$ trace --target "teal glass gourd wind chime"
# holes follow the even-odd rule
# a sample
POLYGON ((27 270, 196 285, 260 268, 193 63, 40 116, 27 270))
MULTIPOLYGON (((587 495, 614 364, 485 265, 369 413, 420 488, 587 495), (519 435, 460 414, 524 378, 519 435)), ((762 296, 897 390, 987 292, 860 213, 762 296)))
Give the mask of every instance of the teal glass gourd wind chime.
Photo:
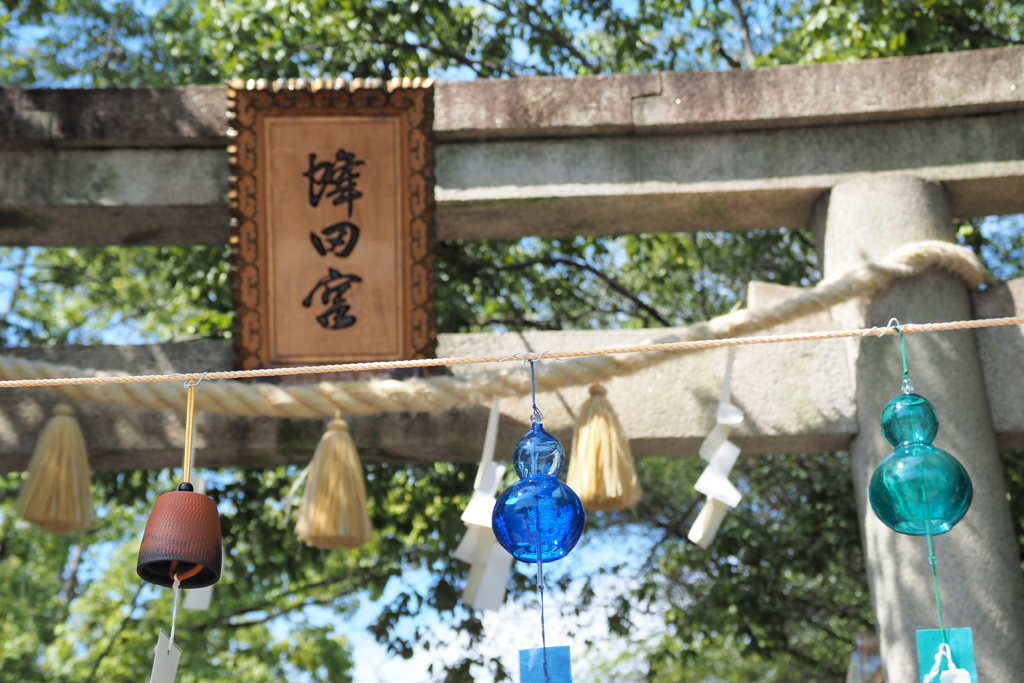
POLYGON ((568 647, 551 648, 547 648, 544 618, 544 585, 543 564, 564 558, 575 546, 581 537, 585 521, 585 513, 580 499, 573 490, 557 478, 565 462, 564 450, 558 441, 542 427, 544 417, 537 405, 534 361, 530 360, 533 426, 513 450, 513 465, 520 479, 504 490, 496 501, 492 515, 492 527, 499 544, 519 561, 537 564, 537 587, 540 598, 542 648, 538 650, 524 650, 520 652, 521 683, 567 683, 571 678, 568 647))
POLYGON ((901 534, 926 537, 939 623, 938 631, 922 630, 918 632, 918 648, 922 665, 934 654, 934 665, 928 674, 922 673, 922 682, 931 683, 943 668, 940 660, 945 658, 946 666, 940 682, 970 683, 972 678, 966 669, 955 667, 950 643, 952 631, 963 632, 955 635, 966 639, 960 659, 962 666, 967 658, 973 668, 973 647, 970 643, 970 629, 945 629, 935 558, 934 536, 948 532, 964 517, 971 503, 973 491, 972 482, 965 468, 953 455, 932 445, 940 424, 935 409, 927 399, 915 393, 909 374, 904 334, 897 321, 890 321, 900 338, 903 368, 902 392, 884 407, 881 417, 881 432, 894 449, 875 470, 869 484, 869 502, 876 516, 888 527, 901 534))

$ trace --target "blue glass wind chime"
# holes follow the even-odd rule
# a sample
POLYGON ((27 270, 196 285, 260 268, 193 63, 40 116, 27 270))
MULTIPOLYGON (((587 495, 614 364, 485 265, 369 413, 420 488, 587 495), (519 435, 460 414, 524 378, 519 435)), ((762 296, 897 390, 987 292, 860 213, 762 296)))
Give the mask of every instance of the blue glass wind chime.
POLYGON ((903 367, 902 392, 884 407, 881 417, 881 432, 894 449, 874 471, 869 486, 869 502, 876 516, 887 526, 901 534, 926 537, 940 628, 918 630, 918 649, 922 683, 932 683, 940 673, 939 683, 970 683, 977 681, 974 659, 971 628, 945 629, 935 558, 934 536, 949 532, 966 514, 972 500, 973 486, 966 469, 954 456, 932 444, 938 430, 938 416, 930 402, 916 393, 910 379, 904 333, 896 320, 889 323, 899 333, 903 367))
POLYGON ((543 429, 543 415, 537 406, 536 395, 535 361, 531 360, 532 427, 513 450, 513 465, 520 479, 504 490, 495 503, 492 515, 492 526, 497 540, 516 560, 537 565, 537 588, 540 599, 542 648, 520 651, 521 683, 568 683, 571 679, 569 647, 547 648, 544 615, 544 564, 563 558, 573 549, 581 537, 585 521, 585 513, 580 499, 573 490, 557 478, 565 462, 565 453, 557 439, 543 429))

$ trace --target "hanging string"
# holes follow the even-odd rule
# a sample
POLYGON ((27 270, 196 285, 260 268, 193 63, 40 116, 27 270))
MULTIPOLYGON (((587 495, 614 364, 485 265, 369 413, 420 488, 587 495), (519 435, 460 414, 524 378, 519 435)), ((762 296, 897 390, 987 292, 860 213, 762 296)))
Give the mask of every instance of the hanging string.
POLYGON ((901 349, 903 372, 903 378, 901 388, 903 393, 908 394, 913 392, 913 385, 909 377, 909 370, 907 354, 907 346, 904 332, 897 319, 893 318, 890 323, 894 322, 895 329, 899 335, 901 349))
POLYGON ((897 323, 897 329, 900 338, 902 358, 903 370, 903 385, 906 391, 912 391, 912 384, 909 378, 909 372, 907 356, 907 347, 904 333, 897 323))
MULTIPOLYGON (((898 334, 900 339, 902 359, 903 377, 901 388, 902 393, 908 394, 913 392, 913 385, 909 377, 909 369, 907 355, 907 349, 904 331, 904 327, 900 323, 898 318, 892 317, 888 322, 885 328, 878 332, 879 337, 885 336, 891 332, 898 334)), ((872 333, 878 328, 872 327, 865 335, 872 333)))
MULTIPOLYGON (((546 646, 546 629, 545 616, 543 562, 542 531, 540 527, 540 515, 538 510, 536 514, 537 528, 537 586, 540 602, 542 645, 542 651, 544 663, 544 669, 545 681, 550 679, 546 646)), ((531 379, 532 422, 537 423, 543 421, 544 417, 537 405, 536 398, 536 386, 535 363, 544 353, 537 358, 529 360, 531 379)))
POLYGON ((202 378, 195 381, 189 380, 184 383, 187 389, 185 440, 183 463, 183 482, 187 484, 190 483, 191 470, 193 455, 194 406, 195 402, 195 387, 202 378))
MULTIPOLYGON (((87 377, 55 377, 13 380, 0 380, 0 388, 42 387, 51 386, 150 383, 187 380, 216 380, 355 372, 409 368, 448 367, 502 362, 515 358, 521 360, 537 360, 542 356, 558 359, 563 359, 650 352, 690 351, 724 347, 849 338, 874 334, 890 334, 889 329, 867 328, 759 336, 718 338, 564 351, 499 355, 387 361, 247 370, 146 375, 107 375, 87 377)), ((934 323, 903 324, 900 329, 907 334, 1024 325, 1024 316, 934 323)))
POLYGON ((942 639, 943 643, 948 642, 944 624, 941 600, 937 570, 933 536, 930 531, 930 527, 926 526, 927 531, 926 533, 929 556, 934 588, 938 619, 942 639))
POLYGON ((544 592, 543 563, 538 553, 538 569, 537 576, 538 589, 540 600, 542 647, 545 679, 549 680, 550 676, 546 646, 546 632, 545 615, 544 592))
POLYGON ((168 655, 170 652, 174 642, 176 623, 176 619, 178 611, 180 592, 180 584, 181 580, 178 574, 174 574, 172 612, 170 633, 168 641, 168 655))
POLYGON ((536 387, 535 362, 547 352, 543 352, 538 358, 528 360, 530 366, 531 380, 531 390, 532 412, 531 420, 536 423, 544 421, 544 415, 539 409, 536 400, 536 387))
MULTIPOLYGON (((926 511, 925 518, 925 532, 932 576, 939 625, 943 643, 947 643, 947 638, 944 624, 939 583, 937 575, 937 565, 934 544, 934 540, 930 525, 930 512, 928 508, 928 497, 924 486, 925 478, 923 470, 924 464, 922 459, 918 465, 920 470, 921 488, 921 495, 924 502, 926 511)), ((897 318, 891 318, 886 329, 892 328, 899 334, 903 372, 902 393, 908 394, 913 392, 913 384, 909 376, 909 369, 906 342, 904 332, 897 318)))

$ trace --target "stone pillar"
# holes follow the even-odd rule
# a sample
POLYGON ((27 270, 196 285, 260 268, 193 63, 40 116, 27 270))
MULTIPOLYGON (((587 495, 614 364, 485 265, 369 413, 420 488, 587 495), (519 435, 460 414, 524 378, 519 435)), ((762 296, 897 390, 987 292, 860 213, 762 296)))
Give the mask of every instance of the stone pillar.
MULTIPOLYGON (((973 481, 974 497, 968 514, 952 531, 936 538, 937 565, 946 627, 972 627, 980 681, 1024 681, 1024 589, 1017 541, 1013 534, 1004 481, 973 331, 957 331, 906 335, 910 373, 916 392, 934 404, 941 424, 934 445, 954 454, 965 466, 973 481)), ((872 599, 882 645, 887 682, 904 683, 919 681, 914 630, 939 627, 925 538, 896 534, 876 518, 867 501, 867 486, 876 465, 893 450, 879 431, 880 415, 885 404, 900 392, 902 371, 898 338, 894 337, 856 339, 849 342, 851 374, 855 379, 859 432, 849 446, 872 599)), ((944 187, 908 176, 872 176, 840 183, 816 207, 815 226, 820 258, 825 276, 838 274, 865 260, 877 260, 898 246, 924 239, 954 241, 956 236, 944 187)), ((906 324, 955 320, 972 318, 970 295, 961 279, 938 268, 918 277, 904 280, 870 300, 851 303, 834 310, 835 321, 844 327, 884 327, 891 316, 906 324)))

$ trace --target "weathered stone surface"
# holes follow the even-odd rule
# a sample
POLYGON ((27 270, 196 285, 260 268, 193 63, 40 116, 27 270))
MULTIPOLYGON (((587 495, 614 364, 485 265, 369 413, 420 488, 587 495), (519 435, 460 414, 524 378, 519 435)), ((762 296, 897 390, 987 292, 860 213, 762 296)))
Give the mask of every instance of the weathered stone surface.
MULTIPOLYGON (((920 57, 732 72, 523 79, 442 83, 436 85, 438 237, 475 239, 808 226, 813 203, 831 186, 868 173, 906 173, 946 184, 954 216, 963 217, 1024 212, 1024 47, 920 57)), ((13 245, 220 244, 228 237, 225 90, 214 86, 160 90, 106 91, 0 89, 0 243, 13 245)))
MULTIPOLYGON (((1024 449, 1024 396, 1024 330, 1020 325, 976 330, 976 336, 988 397, 988 405, 1000 448, 1007 449, 1024 449)), ((1016 317, 1024 314, 1024 278, 992 286, 974 295, 975 317, 982 318, 1016 317)))
POLYGON ((659 96, 635 100, 634 120, 638 130, 644 133, 775 128, 779 127, 827 125, 953 116, 1021 109, 1024 105, 1024 52, 1019 48, 959 52, 953 60, 942 54, 766 69, 662 74, 662 91, 659 96))
MULTIPOLYGON (((659 137, 604 137, 527 141, 447 143, 437 148, 437 232, 439 239, 467 239, 744 229, 809 226, 812 203, 833 184, 866 174, 907 172, 948 185, 953 212, 958 217, 1024 212, 1024 114, 1020 113, 889 123, 659 137)), ((49 149, 0 151, 0 243, 17 245, 218 244, 228 240, 227 159, 223 149, 49 149)))
MULTIPOLYGON (((1024 109, 1024 48, 1010 47, 945 54, 744 71, 671 73, 564 78, 548 77, 436 83, 435 127, 440 141, 609 135, 760 129, 954 116, 1024 109)), ((26 90, 0 87, 0 146, 43 143, 86 146, 223 146, 226 127, 226 89, 212 85, 180 88, 127 90, 26 90)))
POLYGON ((438 238, 512 238, 527 235, 551 236, 704 230, 774 229, 781 226, 809 228, 812 203, 836 183, 871 173, 911 173, 949 186, 954 216, 963 217, 1024 211, 1024 112, 918 121, 658 137, 625 137, 451 144, 437 151, 438 238))
MULTIPOLYGON (((1013 530, 988 394, 975 333, 969 329, 906 336, 910 373, 916 392, 934 404, 941 423, 934 445, 955 455, 969 472, 975 491, 969 512, 952 531, 934 539, 940 563, 946 626, 972 627, 980 680, 1013 681, 1024 667, 1024 591, 1017 540, 1013 530)), ((896 337, 848 339, 851 373, 854 379, 859 429, 850 446, 855 493, 861 518, 869 580, 887 681, 912 681, 918 678, 915 630, 936 624, 934 595, 924 539, 896 533, 881 523, 867 503, 868 482, 879 462, 893 451, 879 429, 879 417, 889 400, 899 394, 901 378, 900 346, 896 337)), ((896 247, 924 239, 955 240, 955 229, 943 187, 917 178, 892 176, 865 178, 841 184, 831 190, 818 238, 826 277, 844 272, 864 260, 877 260, 896 247)), ((971 299, 961 279, 935 267, 924 274, 899 281, 870 299, 861 299, 832 309, 837 321, 844 327, 884 326, 892 316, 904 323, 961 320, 971 317, 971 299)))
POLYGON ((213 86, 190 86, 177 88, 104 90, 100 89, 36 89, 0 88, 0 148, 25 146, 88 147, 222 147, 226 144, 227 104, 225 88, 213 86))
POLYGON ((632 134, 635 126, 634 111, 636 99, 660 95, 663 77, 659 74, 643 74, 568 78, 541 77, 437 83, 435 99, 435 127, 440 141, 540 138, 572 136, 600 136, 632 134))
MULTIPOLYGON (((733 401, 747 413, 747 420, 734 437, 746 454, 827 451, 845 448, 854 430, 853 407, 841 343, 833 341, 744 347, 738 351, 734 372, 733 401), (783 398, 774 389, 785 381, 791 385, 783 398)), ((712 426, 728 352, 718 349, 684 354, 630 376, 610 379, 605 383, 637 456, 693 456, 712 426)), ((348 418, 360 452, 366 459, 471 461, 478 458, 488 411, 484 405, 435 414, 390 414, 348 418)), ((180 459, 183 440, 183 413, 169 410, 127 410, 71 400, 78 413, 94 468, 176 466, 180 459)), ((197 457, 202 466, 227 465, 250 467, 308 460, 323 429, 324 420, 277 420, 270 418, 234 418, 200 412, 197 416, 197 457)), ((9 350, 12 355, 80 367, 137 374, 212 371, 231 367, 228 343, 196 342, 155 346, 101 347, 53 347, 9 350)), ((529 350, 598 348, 672 339, 672 329, 502 334, 440 335, 439 355, 447 357, 510 354, 529 350)), ((43 389, 0 389, 0 471, 24 467, 35 440, 57 399, 43 389)), ((586 385, 538 395, 547 427, 569 446, 578 410, 587 397, 586 385)), ((503 400, 498 453, 508 453, 529 427, 530 404, 525 398, 503 400)), ((749 299, 753 306, 767 305, 797 290, 754 284, 749 299)), ((820 329, 831 324, 824 313, 792 323, 802 329, 820 329)), ((486 370, 486 366, 457 367, 454 374, 467 375, 486 370)), ((542 361, 538 372, 542 377, 545 366, 558 361, 542 361)))
MULTIPOLYGON (((827 452, 846 449, 857 428, 844 340, 799 342, 739 348, 734 370, 733 401, 746 412, 747 421, 734 435, 744 454, 827 452), (785 383, 787 391, 781 395, 776 389, 785 383)), ((637 456, 694 456, 711 425, 728 351, 720 349, 688 354, 633 376, 605 382, 637 456)), ((349 418, 361 454, 369 460, 476 460, 488 412, 484 405, 439 414, 389 414, 349 418)), ((98 468, 177 466, 183 442, 183 411, 126 410, 72 400, 84 429, 92 462, 98 468)), ((203 465, 255 467, 308 460, 326 421, 235 418, 201 412, 197 417, 197 442, 203 465)), ((231 346, 219 341, 153 346, 50 347, 7 350, 11 355, 86 368, 140 374, 223 370, 231 367, 231 346)), ((995 430, 1001 448, 1024 448, 1024 415, 1016 408, 1023 402, 1024 370, 1018 360, 1024 353, 1024 337, 1019 326, 981 330, 976 333, 995 430)), ((440 335, 440 356, 510 354, 528 350, 594 348, 672 337, 672 330, 440 335)), ((39 432, 58 398, 42 389, 0 390, 0 471, 24 468, 39 432)), ((568 444, 578 409, 588 394, 585 386, 539 395, 548 427, 568 444)), ((976 294, 977 317, 1007 317, 1024 313, 1024 279, 976 294)), ((503 400, 499 453, 509 452, 528 427, 529 405, 525 398, 503 400)), ((801 290, 756 282, 749 285, 748 304, 754 308, 766 307, 801 290)), ((772 334, 836 328, 830 317, 822 313, 767 330, 772 334)), ((483 367, 457 368, 457 374, 478 373, 483 367)))
POLYGON ((229 236, 229 216, 227 208, 228 168, 226 153, 220 150, 190 148, 178 149, 64 149, 0 149, 0 233, 5 244, 79 246, 167 244, 173 245, 224 244, 229 236))

